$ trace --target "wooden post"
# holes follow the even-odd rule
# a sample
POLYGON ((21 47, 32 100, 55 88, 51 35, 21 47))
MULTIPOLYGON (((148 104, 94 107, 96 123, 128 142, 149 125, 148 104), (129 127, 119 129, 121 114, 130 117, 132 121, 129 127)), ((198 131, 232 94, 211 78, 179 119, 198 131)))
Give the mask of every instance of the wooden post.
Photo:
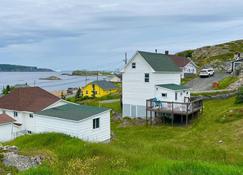
POLYGON ((174 124, 174 110, 173 101, 172 104, 172 114, 171 112, 172 118, 172 128, 174 124))
POLYGON ((146 126, 148 126, 148 100, 146 100, 146 126))
POLYGON ((186 117, 186 125, 188 125, 188 104, 187 102, 187 106, 186 117))

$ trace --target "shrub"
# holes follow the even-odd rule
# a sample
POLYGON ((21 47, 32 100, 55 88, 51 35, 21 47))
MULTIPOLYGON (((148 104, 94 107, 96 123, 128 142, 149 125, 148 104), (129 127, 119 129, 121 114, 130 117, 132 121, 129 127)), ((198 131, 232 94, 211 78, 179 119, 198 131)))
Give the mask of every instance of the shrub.
POLYGON ((240 87, 238 90, 236 97, 235 103, 238 104, 239 104, 243 103, 243 87, 240 87))

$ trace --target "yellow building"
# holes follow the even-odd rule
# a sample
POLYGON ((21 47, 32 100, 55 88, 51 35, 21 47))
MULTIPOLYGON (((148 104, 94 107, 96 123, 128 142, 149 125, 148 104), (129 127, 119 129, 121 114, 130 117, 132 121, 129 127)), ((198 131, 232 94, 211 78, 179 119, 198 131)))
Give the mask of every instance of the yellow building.
POLYGON ((117 92, 117 88, 113 83, 103 80, 99 81, 95 81, 90 83, 84 87, 82 89, 82 95, 87 97, 102 97, 110 94, 113 93, 117 92))

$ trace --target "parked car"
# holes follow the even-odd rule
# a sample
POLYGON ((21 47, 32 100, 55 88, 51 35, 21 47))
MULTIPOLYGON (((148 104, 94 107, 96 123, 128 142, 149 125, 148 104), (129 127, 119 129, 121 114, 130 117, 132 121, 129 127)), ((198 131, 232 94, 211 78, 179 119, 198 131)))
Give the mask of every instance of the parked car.
POLYGON ((202 69, 199 74, 200 77, 209 77, 214 75, 214 71, 213 68, 210 68, 206 69, 202 69))
POLYGON ((215 73, 213 68, 208 68, 208 72, 210 73, 210 76, 213 76, 214 74, 215 73))

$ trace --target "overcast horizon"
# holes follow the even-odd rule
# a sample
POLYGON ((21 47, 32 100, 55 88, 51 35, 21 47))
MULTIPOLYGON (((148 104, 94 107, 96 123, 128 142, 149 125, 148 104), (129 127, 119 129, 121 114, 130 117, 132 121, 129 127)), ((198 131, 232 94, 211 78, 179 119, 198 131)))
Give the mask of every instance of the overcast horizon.
POLYGON ((208 45, 217 44, 234 40, 238 40, 243 38, 243 13, 242 11, 243 1, 237 0, 171 0, 170 2, 163 0, 147 1, 149 0, 122 0, 113 1, 109 0, 94 0, 90 2, 86 2, 75 0, 41 0, 37 1, 25 0, 17 0, 13 1, 5 0, 0 0, 0 64, 9 64, 33 66, 44 68, 50 68, 56 70, 72 70, 76 69, 99 70, 114 70, 123 66, 124 52, 128 52, 128 59, 133 55, 136 50, 154 51, 156 48, 160 52, 167 50, 174 53, 188 49, 192 49, 208 45))

